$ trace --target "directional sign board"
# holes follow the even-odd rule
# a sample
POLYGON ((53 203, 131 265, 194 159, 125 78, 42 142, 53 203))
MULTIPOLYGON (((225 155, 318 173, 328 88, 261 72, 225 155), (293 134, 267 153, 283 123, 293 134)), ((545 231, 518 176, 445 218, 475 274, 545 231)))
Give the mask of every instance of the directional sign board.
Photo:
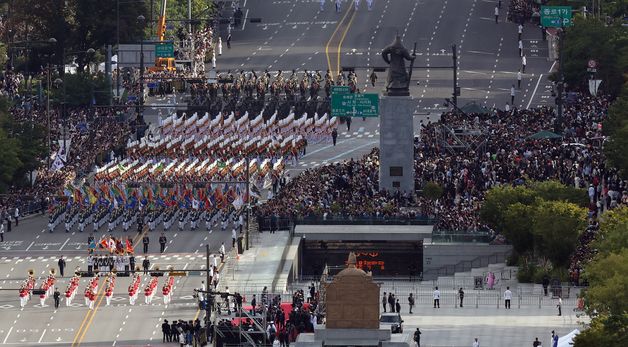
POLYGON ((155 57, 162 58, 174 58, 174 47, 173 43, 169 42, 170 43, 163 43, 155 44, 155 57))
POLYGON ((332 116, 370 117, 378 117, 379 98, 378 94, 351 94, 348 86, 334 86, 332 89, 331 108, 332 116))
POLYGON ((379 99, 379 94, 354 94, 354 107, 355 113, 352 115, 355 117, 378 117, 379 99))
POLYGON ((547 28, 550 27, 565 27, 573 25, 572 12, 571 6, 541 6, 541 25, 547 28))

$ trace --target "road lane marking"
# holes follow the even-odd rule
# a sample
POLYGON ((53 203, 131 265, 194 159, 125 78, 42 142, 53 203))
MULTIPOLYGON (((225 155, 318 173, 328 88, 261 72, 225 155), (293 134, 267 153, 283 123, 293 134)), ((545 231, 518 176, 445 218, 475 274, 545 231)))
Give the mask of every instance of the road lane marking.
POLYGON ((543 75, 544 74, 540 74, 533 92, 526 107, 526 109, 530 109, 529 108, 533 100, 534 96, 537 91, 540 81, 543 75))
POLYGON ((66 240, 60 248, 59 251, 63 250, 63 249, 68 242, 69 242, 70 238, 67 238, 66 240))
POLYGON ((337 51, 337 69, 340 74, 340 67, 341 51, 341 47, 348 31, 349 31, 356 14, 356 11, 353 11, 353 13, 349 21, 338 44, 337 51))
POLYGON ((345 19, 353 7, 354 6, 346 6, 348 7, 343 17, 338 23, 338 24, 330 37, 330 38, 326 44, 325 49, 326 59, 327 57, 328 69, 329 69, 332 76, 334 75, 334 72, 332 68, 331 61, 329 55, 329 47, 331 43, 331 42, 338 31, 338 30, 342 25, 345 19))
POLYGON ((47 330, 48 329, 44 329, 41 336, 40 337, 38 341, 38 343, 41 343, 44 336, 47 330))
MULTIPOLYGON (((73 347, 76 345, 77 341, 77 339, 81 333, 86 322, 90 315, 93 311, 89 309, 77 331, 77 332, 76 336, 75 336, 71 346, 73 347)), ((97 295, 101 293, 105 286, 104 282, 102 285, 99 284, 100 287, 98 292, 97 295)), ((79 342, 77 346, 80 345, 80 342, 79 342)))
POLYGON ((13 326, 11 326, 6 336, 5 337, 4 341, 3 339, 3 344, 7 344, 6 343, 13 329, 13 326))
POLYGON ((328 161, 332 161, 340 158, 359 149, 369 146, 371 146, 377 143, 377 141, 371 141, 367 143, 360 146, 355 147, 347 151, 343 152, 338 155, 327 159, 328 161))

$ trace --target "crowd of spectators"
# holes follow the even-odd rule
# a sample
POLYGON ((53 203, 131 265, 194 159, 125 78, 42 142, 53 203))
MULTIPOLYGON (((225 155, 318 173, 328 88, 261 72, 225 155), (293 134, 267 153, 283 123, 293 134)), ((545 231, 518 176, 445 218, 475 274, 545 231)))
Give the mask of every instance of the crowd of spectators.
POLYGON ((479 221, 479 212, 486 190, 499 185, 518 185, 530 181, 557 180, 567 185, 588 189, 591 198, 590 215, 594 216, 627 200, 626 184, 613 168, 607 167, 601 147, 603 140, 601 123, 607 113, 609 101, 606 97, 592 97, 578 94, 572 96, 565 108, 561 139, 529 139, 530 136, 542 130, 552 130, 556 118, 550 108, 540 108, 529 110, 515 110, 508 112, 496 110, 489 114, 466 114, 445 113, 438 122, 425 124, 415 146, 415 182, 418 190, 431 180, 443 188, 443 196, 436 200, 397 193, 378 191, 378 150, 374 149, 361 159, 310 169, 293 179, 273 198, 257 209, 258 217, 303 218, 310 216, 325 218, 336 216, 352 218, 407 218, 417 214, 438 219, 436 229, 449 231, 468 232, 489 229, 479 221), (443 124, 451 129, 482 129, 486 143, 480 148, 448 149, 440 131, 443 124))

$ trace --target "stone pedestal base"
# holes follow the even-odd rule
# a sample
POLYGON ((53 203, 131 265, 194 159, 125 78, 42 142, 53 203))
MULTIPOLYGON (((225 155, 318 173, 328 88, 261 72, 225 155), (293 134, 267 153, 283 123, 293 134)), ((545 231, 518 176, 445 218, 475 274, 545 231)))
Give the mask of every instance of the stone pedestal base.
POLYGON ((399 347, 407 347, 411 346, 411 338, 409 333, 397 334, 391 334, 390 330, 385 328, 375 329, 327 329, 321 326, 317 326, 314 333, 305 333, 299 334, 295 346, 300 347, 344 346, 376 346, 399 347))
POLYGON ((414 192, 414 139, 413 114, 418 101, 412 97, 396 96, 384 96, 380 98, 380 147, 379 188, 389 191, 414 192))

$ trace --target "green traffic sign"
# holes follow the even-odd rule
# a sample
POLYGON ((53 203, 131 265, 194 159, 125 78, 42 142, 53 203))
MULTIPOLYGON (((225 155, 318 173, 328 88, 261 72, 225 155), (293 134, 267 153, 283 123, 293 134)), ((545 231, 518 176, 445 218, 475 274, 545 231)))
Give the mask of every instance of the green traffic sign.
POLYGON ((331 89, 331 93, 333 98, 334 93, 335 94, 349 94, 350 92, 350 87, 348 86, 332 86, 331 89))
POLYGON ((354 117, 377 117, 379 109, 379 94, 354 94, 354 104, 355 110, 354 117))
POLYGON ((545 27, 565 27, 573 25, 572 8, 571 6, 541 6, 541 25, 545 27))
POLYGON ((377 117, 379 110, 379 98, 378 94, 353 94, 349 93, 345 94, 339 93, 332 93, 331 108, 332 116, 370 117, 377 117))
POLYGON ((160 44, 155 44, 155 57, 160 58, 174 58, 174 47, 173 43, 158 43, 160 44))

